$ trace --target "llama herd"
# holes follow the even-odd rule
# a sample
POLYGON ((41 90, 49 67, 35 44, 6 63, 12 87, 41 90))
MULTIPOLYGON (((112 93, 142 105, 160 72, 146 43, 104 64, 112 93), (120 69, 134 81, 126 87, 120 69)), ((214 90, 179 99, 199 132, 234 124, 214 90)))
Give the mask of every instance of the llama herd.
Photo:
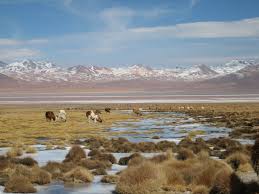
MULTIPOLYGON (((60 110, 58 114, 56 116, 55 113, 52 111, 48 111, 45 113, 45 117, 47 121, 57 121, 66 122, 67 120, 67 112, 66 114, 65 110, 60 110)), ((101 115, 100 117, 101 111, 99 110, 89 110, 91 111, 86 111, 85 115, 89 122, 92 121, 96 123, 98 123, 96 122, 102 123, 103 119, 102 121, 101 115)), ((110 108, 106 108, 104 109, 106 113, 110 113, 111 111, 111 109, 110 108)), ((141 115, 140 112, 139 113, 138 111, 139 115, 141 115)), ((137 112, 136 114, 138 115, 137 112)))
MULTIPOLYGON (((46 120, 49 121, 57 121, 66 122, 67 120, 67 115, 65 111, 66 110, 60 110, 58 114, 56 116, 53 111, 47 111, 45 114, 46 120)), ((90 111, 86 111, 85 115, 89 122, 91 121, 102 123, 103 119, 102 121, 101 115, 100 117, 101 111, 99 110, 88 110, 90 111)), ((132 111, 136 116, 142 116, 142 109, 140 108, 133 108, 132 111)), ((191 106, 179 106, 178 109, 181 110, 194 110, 195 108, 191 106)), ((103 110, 107 113, 109 113, 111 112, 111 108, 106 108, 103 110)), ((205 110, 205 107, 203 106, 199 108, 202 110, 205 110)))
MULTIPOLYGON (((58 114, 56 116, 53 111, 48 111, 45 113, 45 117, 47 121, 57 121, 66 122, 67 120, 67 112, 66 114, 65 110, 60 110, 58 114)), ((102 113, 98 110, 95 111, 91 110, 92 111, 88 111, 85 113, 86 117, 90 123, 90 121, 98 122, 102 123, 102 120, 100 114, 102 113)), ((104 110, 107 112, 110 112, 110 110, 108 111, 104 110)))

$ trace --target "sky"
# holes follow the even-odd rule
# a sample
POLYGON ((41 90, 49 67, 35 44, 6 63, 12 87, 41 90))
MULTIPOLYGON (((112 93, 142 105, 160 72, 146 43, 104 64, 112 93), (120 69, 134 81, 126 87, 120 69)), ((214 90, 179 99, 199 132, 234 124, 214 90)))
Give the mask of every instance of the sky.
POLYGON ((119 66, 138 64, 169 67, 202 64, 222 64, 234 59, 259 59, 259 0, 253 0, 133 0, 0 0, 0 60, 8 63, 25 59, 51 61, 62 66, 82 65, 119 66))

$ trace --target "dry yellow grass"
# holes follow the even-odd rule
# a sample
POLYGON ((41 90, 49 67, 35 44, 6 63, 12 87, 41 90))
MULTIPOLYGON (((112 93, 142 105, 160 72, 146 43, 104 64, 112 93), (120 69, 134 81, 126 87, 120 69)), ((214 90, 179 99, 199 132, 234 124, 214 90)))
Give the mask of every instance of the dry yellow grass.
POLYGON ((64 174, 63 179, 65 182, 76 183, 85 183, 92 182, 93 180, 93 176, 90 171, 82 167, 77 167, 68 172, 64 174))
POLYGON ((174 158, 170 158, 157 163, 148 161, 144 161, 134 166, 130 166, 120 174, 120 178, 117 184, 116 191, 121 194, 152 193, 160 193, 160 191, 179 192, 191 191, 198 194, 205 194, 209 193, 209 190, 213 188, 216 192, 218 191, 228 191, 230 188, 230 183, 229 183, 232 173, 231 167, 223 161, 218 161, 211 159, 203 153, 199 153, 204 156, 183 160, 178 160, 174 158))
POLYGON ((37 149, 35 147, 29 146, 25 148, 25 152, 28 153, 36 153, 37 151, 37 149))
POLYGON ((162 177, 165 175, 161 172, 161 168, 157 165, 153 163, 149 162, 145 162, 137 166, 133 166, 126 169, 126 170, 122 172, 119 180, 116 187, 116 192, 120 193, 121 194, 145 194, 156 193, 160 189, 163 184, 165 180, 166 179, 162 177))
POLYGON ((117 112, 107 113, 103 113, 101 116, 104 122, 95 124, 96 123, 89 123, 86 118, 85 113, 88 108, 87 107, 82 110, 66 110, 68 117, 66 122, 47 122, 45 118, 45 111, 52 111, 56 113, 61 109, 65 108, 57 105, 55 106, 43 106, 45 107, 37 106, 24 106, 12 107, 4 106, 0 107, 0 135, 1 133, 0 142, 0 147, 9 146, 13 145, 16 142, 22 142, 27 145, 32 145, 37 143, 36 139, 47 138, 53 144, 61 144, 68 143, 72 140, 80 138, 95 136, 104 136, 108 133, 105 129, 112 125, 113 123, 117 121, 137 118, 131 114, 121 114, 117 112))
POLYGON ((23 154, 23 150, 21 148, 17 147, 11 147, 6 154, 8 156, 6 157, 13 158, 19 156, 21 156, 23 154))
POLYGON ((238 170, 240 166, 242 167, 242 171, 244 171, 249 168, 250 162, 251 164, 250 158, 251 157, 243 153, 239 152, 236 152, 232 154, 225 159, 225 160, 228 164, 232 166, 233 169, 238 170))

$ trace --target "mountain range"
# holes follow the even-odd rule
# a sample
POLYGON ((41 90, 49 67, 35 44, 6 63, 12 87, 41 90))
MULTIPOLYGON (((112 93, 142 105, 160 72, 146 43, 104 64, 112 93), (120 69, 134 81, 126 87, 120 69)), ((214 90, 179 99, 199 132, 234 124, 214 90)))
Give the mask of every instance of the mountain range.
POLYGON ((237 60, 233 60, 224 64, 216 65, 208 65, 202 64, 189 67, 161 68, 152 68, 148 66, 140 64, 124 67, 117 67, 91 66, 85 66, 79 65, 66 68, 58 66, 50 62, 27 60, 25 60, 8 64, 0 61, 0 87, 12 85, 15 83, 19 83, 19 85, 41 85, 45 84, 60 85, 86 85, 90 83, 94 85, 104 83, 110 85, 114 83, 121 85, 123 81, 127 84, 131 84, 136 81, 142 81, 142 83, 153 83, 157 82, 176 83, 182 85, 191 85, 196 87, 201 86, 201 87, 215 85, 228 85, 239 87, 240 84, 243 88, 248 83, 257 89, 258 87, 254 80, 259 80, 259 66, 255 61, 237 60))

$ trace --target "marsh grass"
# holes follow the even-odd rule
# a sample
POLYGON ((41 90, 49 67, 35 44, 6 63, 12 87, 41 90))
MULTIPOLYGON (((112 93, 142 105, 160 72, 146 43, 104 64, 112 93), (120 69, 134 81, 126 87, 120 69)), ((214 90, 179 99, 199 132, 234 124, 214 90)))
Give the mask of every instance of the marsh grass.
POLYGON ((19 156, 20 156, 24 153, 23 152, 22 148, 18 147, 11 147, 7 152, 7 154, 6 152, 7 157, 12 158, 19 156))
POLYGON ((174 192, 183 192, 190 191, 197 194, 206 194, 210 192, 210 190, 220 193, 228 193, 231 187, 230 182, 231 176, 233 172, 228 164, 223 161, 217 161, 209 158, 207 154, 203 153, 199 153, 200 156, 183 160, 179 160, 172 157, 165 158, 160 156, 152 162, 152 160, 143 160, 137 164, 133 165, 129 165, 127 169, 120 174, 120 178, 117 184, 116 191, 121 194, 150 193, 163 193, 163 191, 174 192))
POLYGON ((5 185, 5 187, 4 192, 11 193, 35 193, 37 191, 33 186, 32 184, 27 177, 21 176, 12 176, 5 185))
POLYGON ((162 185, 164 181, 163 174, 160 169, 158 165, 156 165, 153 163, 149 162, 145 162, 137 166, 133 166, 129 168, 122 172, 119 180, 116 187, 116 191, 119 193, 136 194, 148 194, 157 191, 162 185))
POLYGON ((251 161, 249 156, 241 152, 236 152, 230 155, 225 159, 228 164, 235 170, 238 170, 241 166, 241 170, 244 171, 248 170, 249 168, 249 164, 250 166, 251 161))
POLYGON ((109 183, 113 184, 117 183, 117 182, 119 178, 119 176, 117 175, 107 175, 103 176, 103 178, 101 180, 101 182, 105 183, 109 183))
POLYGON ((89 171, 86 169, 82 167, 77 167, 68 172, 64 174, 63 179, 64 182, 75 183, 85 183, 92 182, 93 180, 93 176, 90 171, 89 171))
POLYGON ((105 129, 110 126, 115 122, 130 119, 135 119, 136 117, 130 114, 121 114, 117 112, 113 112, 108 114, 103 112, 102 116, 104 122, 101 124, 89 123, 85 116, 85 112, 88 108, 86 107, 82 110, 67 110, 68 119, 67 122, 47 122, 45 118, 45 112, 50 110, 56 113, 61 109, 64 109, 64 107, 52 106, 40 107, 42 106, 37 107, 28 105, 30 106, 20 106, 14 107, 2 106, 0 110, 1 117, 0 118, 0 145, 5 146, 12 146, 16 142, 22 142, 26 145, 33 145, 37 143, 39 138, 43 138, 50 139, 47 141, 55 140, 55 145, 59 144, 58 140, 68 142, 72 140, 82 138, 86 138, 92 136, 106 136, 108 132, 105 129))
POLYGON ((32 146, 29 146, 25 148, 25 152, 28 153, 37 153, 37 149, 36 148, 32 146))

